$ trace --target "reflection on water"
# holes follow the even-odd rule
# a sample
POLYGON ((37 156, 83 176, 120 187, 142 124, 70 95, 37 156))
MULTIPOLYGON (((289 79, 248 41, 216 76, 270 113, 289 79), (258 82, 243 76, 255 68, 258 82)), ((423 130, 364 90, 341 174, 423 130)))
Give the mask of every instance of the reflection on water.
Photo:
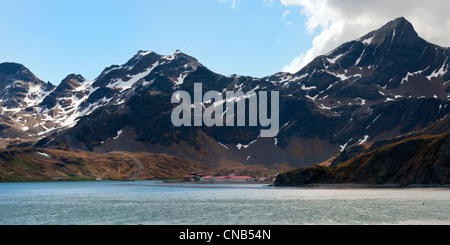
POLYGON ((289 225, 304 224, 450 224, 450 189, 350 189, 316 188, 277 188, 259 184, 199 184, 167 183, 147 181, 143 182, 87 182, 65 183, 0 183, 0 224, 53 224, 57 225, 68 224, 82 225, 87 224, 108 224, 191 225, 273 225, 285 224, 289 225))

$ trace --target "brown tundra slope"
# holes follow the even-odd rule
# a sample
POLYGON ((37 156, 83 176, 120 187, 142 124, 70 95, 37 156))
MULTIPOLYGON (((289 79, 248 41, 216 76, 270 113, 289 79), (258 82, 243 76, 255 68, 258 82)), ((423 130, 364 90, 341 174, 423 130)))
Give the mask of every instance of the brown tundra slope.
POLYGON ((44 181, 67 180, 71 181, 82 180, 93 180, 97 178, 116 180, 137 180, 161 178, 175 178, 180 177, 189 172, 200 172, 208 170, 201 164, 196 162, 162 154, 114 152, 102 154, 90 152, 71 152, 60 150, 36 149, 12 149, 0 151, 0 182, 31 181, 44 181))
POLYGON ((179 179, 191 172, 208 175, 227 175, 231 174, 251 176, 257 178, 264 176, 273 176, 278 172, 289 171, 291 167, 279 165, 271 167, 266 167, 262 165, 254 165, 246 166, 236 162, 224 161, 218 162, 214 168, 208 167, 199 162, 163 154, 137 153, 119 151, 106 153, 99 153, 79 151, 77 152, 62 150, 57 150, 34 148, 23 149, 17 148, 16 149, 0 150, 0 182, 54 181, 85 181, 94 180, 99 177, 105 180, 138 180, 161 179, 179 179))

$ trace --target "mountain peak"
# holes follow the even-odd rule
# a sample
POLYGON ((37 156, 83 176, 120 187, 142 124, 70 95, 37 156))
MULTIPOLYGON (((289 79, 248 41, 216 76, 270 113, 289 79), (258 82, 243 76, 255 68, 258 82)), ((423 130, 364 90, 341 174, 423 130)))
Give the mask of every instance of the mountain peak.
POLYGON ((71 80, 76 80, 80 82, 81 82, 85 81, 84 77, 82 75, 78 74, 71 74, 67 75, 65 79, 64 78, 62 82, 68 81, 71 80))
POLYGON ((21 71, 27 68, 21 64, 11 62, 7 62, 5 63, 1 63, 0 66, 0 73, 7 75, 13 75, 20 71, 21 71))
POLYGON ((399 17, 397 18, 391 22, 394 22, 395 24, 399 24, 403 23, 408 24, 412 25, 411 24, 406 18, 402 17, 399 17))
POLYGON ((407 20, 403 16, 389 22, 379 29, 372 32, 366 35, 367 38, 371 37, 373 38, 372 43, 375 44, 388 43, 392 44, 395 43, 399 43, 405 45, 410 45, 416 41, 419 37, 412 24, 407 20))
POLYGON ((57 90, 60 91, 72 90, 73 89, 80 86, 84 81, 86 81, 83 76, 74 74, 69 74, 66 78, 62 80, 62 82, 58 85, 57 90))
POLYGON ((35 76, 28 68, 23 65, 18 63, 8 62, 6 63, 1 63, 0 66, 0 91, 4 88, 9 84, 15 81, 20 81, 23 83, 28 83, 43 86, 45 83, 35 76))
POLYGON ((403 31, 412 32, 416 34, 417 36, 417 34, 413 26, 408 20, 403 17, 400 17, 384 25, 392 30, 399 31, 403 31))
POLYGON ((135 56, 139 57, 146 56, 146 55, 154 53, 153 51, 143 50, 139 50, 137 54, 134 56, 137 57, 135 56))

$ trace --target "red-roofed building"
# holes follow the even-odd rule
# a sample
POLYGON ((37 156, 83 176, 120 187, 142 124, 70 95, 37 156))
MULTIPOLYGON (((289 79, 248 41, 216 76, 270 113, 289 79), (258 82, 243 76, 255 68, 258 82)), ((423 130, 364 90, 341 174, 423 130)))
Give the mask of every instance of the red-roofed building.
POLYGON ((213 178, 214 181, 223 182, 247 182, 256 181, 255 178, 254 178, 247 176, 218 176, 213 178))
POLYGON ((229 176, 217 176, 212 178, 214 179, 212 180, 217 181, 226 181, 230 178, 232 177, 229 176))
POLYGON ((231 176, 230 179, 230 181, 255 181, 255 178, 254 178, 247 176, 231 176))

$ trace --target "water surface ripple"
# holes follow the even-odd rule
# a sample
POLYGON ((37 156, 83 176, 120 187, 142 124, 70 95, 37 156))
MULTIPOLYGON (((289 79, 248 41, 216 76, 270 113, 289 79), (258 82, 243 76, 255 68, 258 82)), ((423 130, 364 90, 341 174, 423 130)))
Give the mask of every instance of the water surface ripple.
POLYGON ((64 183, 0 183, 0 224, 5 225, 175 225, 281 225, 338 224, 450 224, 450 189, 440 188, 378 189, 312 188, 277 188, 259 184, 233 184, 229 185, 193 184, 169 184, 151 181, 141 182, 86 182, 64 183))

